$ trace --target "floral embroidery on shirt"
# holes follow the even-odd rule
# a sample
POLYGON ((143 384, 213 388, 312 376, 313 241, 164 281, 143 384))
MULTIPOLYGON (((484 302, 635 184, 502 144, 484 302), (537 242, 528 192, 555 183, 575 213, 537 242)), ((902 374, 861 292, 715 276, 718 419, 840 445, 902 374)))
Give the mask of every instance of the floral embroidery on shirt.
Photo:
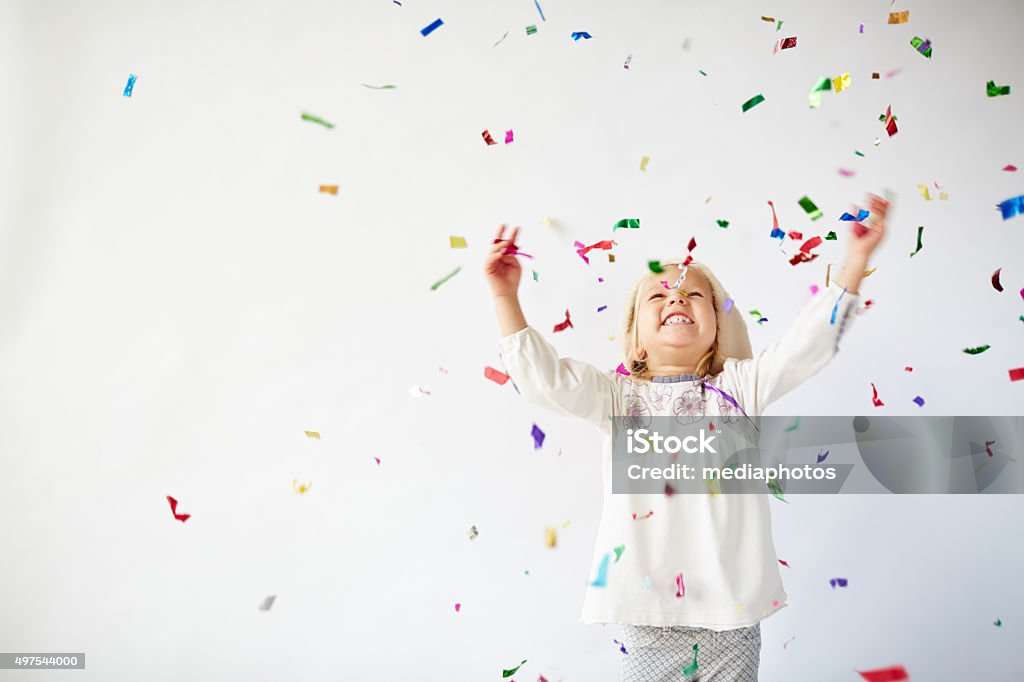
POLYGON ((667 410, 669 406, 669 401, 672 397, 673 391, 671 384, 667 385, 652 384, 650 392, 650 396, 653 407, 659 412, 663 412, 667 410))
POLYGON ((627 418, 626 423, 627 428, 637 429, 650 427, 652 420, 652 411, 646 400, 635 392, 632 392, 624 397, 624 413, 627 418))
POLYGON ((682 425, 690 424, 698 420, 704 413, 704 405, 700 395, 696 390, 688 390, 674 400, 673 405, 673 412, 676 417, 676 421, 682 425))

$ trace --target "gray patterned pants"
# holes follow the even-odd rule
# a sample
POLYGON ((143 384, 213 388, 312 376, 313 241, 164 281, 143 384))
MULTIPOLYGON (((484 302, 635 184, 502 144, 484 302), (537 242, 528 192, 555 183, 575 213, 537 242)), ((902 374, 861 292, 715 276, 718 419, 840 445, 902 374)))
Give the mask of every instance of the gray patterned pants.
POLYGON ((621 682, 757 682, 761 642, 760 623, 752 626, 718 632, 708 629, 692 627, 663 627, 624 625, 622 635, 628 653, 622 656, 621 682), (693 663, 694 656, 693 645, 698 645, 696 674, 687 678, 682 669, 693 663))

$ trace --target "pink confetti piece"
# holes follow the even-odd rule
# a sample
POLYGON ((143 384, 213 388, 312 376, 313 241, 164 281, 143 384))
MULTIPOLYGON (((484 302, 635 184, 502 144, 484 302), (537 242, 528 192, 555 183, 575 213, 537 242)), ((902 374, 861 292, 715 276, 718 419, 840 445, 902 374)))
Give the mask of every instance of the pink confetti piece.
POLYGON ((1002 169, 1004 171, 1012 172, 1016 172, 1018 169, 1015 165, 1009 164, 1002 169))
POLYGON ((684 582, 683 575, 680 571, 675 580, 677 588, 676 597, 679 598, 683 598, 685 595, 685 587, 684 582))
POLYGON ((850 170, 842 168, 839 168, 838 171, 841 176, 846 177, 852 177, 855 175, 855 171, 850 170))
POLYGON ((455 603, 454 608, 456 613, 459 613, 461 610, 461 603, 455 603))
POLYGON ((431 395, 431 393, 420 386, 414 386, 409 389, 409 393, 411 397, 416 398, 426 397, 431 395))
POLYGON ((872 400, 875 407, 884 406, 884 402, 879 399, 877 389, 873 383, 871 384, 873 391, 873 395, 872 400))
POLYGON ((810 285, 810 290, 812 295, 817 295, 819 291, 819 286, 815 284, 811 284, 813 285, 810 285))
POLYGON ((448 371, 446 368, 439 366, 438 368, 441 373, 447 375, 448 371))
POLYGON ((649 518, 654 515, 654 511, 652 510, 647 513, 647 514, 642 516, 638 516, 637 513, 633 512, 632 515, 633 520, 645 520, 649 518))
POLYGON ((508 375, 489 366, 484 367, 484 374, 485 378, 494 382, 500 385, 504 385, 510 378, 508 375))
POLYGON ((505 136, 505 144, 508 144, 514 141, 513 136, 513 130, 507 130, 505 136))
POLYGON ((623 363, 620 363, 616 369, 616 372, 621 375, 628 376, 631 374, 625 367, 623 363))
POLYGON ((376 462, 378 466, 380 465, 381 461, 379 457, 374 456, 373 458, 376 462))
POLYGON ((785 561, 780 559, 778 559, 778 562, 782 565, 788 568, 791 568, 789 564, 785 561))

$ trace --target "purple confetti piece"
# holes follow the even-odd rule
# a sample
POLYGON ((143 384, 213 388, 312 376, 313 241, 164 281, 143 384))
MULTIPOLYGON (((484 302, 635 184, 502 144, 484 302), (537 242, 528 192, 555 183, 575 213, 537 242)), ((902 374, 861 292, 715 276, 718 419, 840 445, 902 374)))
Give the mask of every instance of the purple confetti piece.
POLYGON ((919 407, 923 407, 925 403, 924 399, 922 397, 918 396, 913 399, 913 402, 917 404, 919 407))
POLYGON ((599 313, 606 309, 607 307, 606 305, 598 308, 597 311, 599 313))
POLYGON ((864 33, 864 22, 860 22, 859 29, 859 33, 862 34, 864 33))
POLYGON ((531 434, 534 440, 534 444, 535 450, 541 448, 543 443, 545 439, 545 433, 535 424, 533 424, 531 434))
POLYGON ((848 585, 848 580, 844 578, 835 578, 828 581, 834 590, 836 586, 844 588, 848 585))
POLYGON ((827 450, 822 454, 817 455, 817 462, 815 463, 822 463, 827 457, 829 453, 829 451, 827 450))
POLYGON ((733 309, 734 305, 734 300, 730 298, 726 298, 722 306, 722 311, 727 314, 733 309))
POLYGON ((443 25, 443 21, 439 18, 421 30, 421 34, 425 37, 427 36, 442 25, 443 25))

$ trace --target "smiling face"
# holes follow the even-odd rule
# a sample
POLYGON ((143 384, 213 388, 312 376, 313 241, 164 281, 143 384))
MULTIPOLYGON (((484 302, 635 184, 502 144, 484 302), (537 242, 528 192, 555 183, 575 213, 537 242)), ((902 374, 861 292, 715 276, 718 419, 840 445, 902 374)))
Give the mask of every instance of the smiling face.
POLYGON ((711 284, 697 269, 688 269, 685 279, 676 290, 671 288, 681 272, 672 266, 661 273, 652 273, 641 286, 639 292, 639 306, 636 319, 639 348, 647 352, 647 364, 652 374, 674 374, 694 370, 702 357, 708 352, 715 340, 717 332, 717 319, 711 284))

